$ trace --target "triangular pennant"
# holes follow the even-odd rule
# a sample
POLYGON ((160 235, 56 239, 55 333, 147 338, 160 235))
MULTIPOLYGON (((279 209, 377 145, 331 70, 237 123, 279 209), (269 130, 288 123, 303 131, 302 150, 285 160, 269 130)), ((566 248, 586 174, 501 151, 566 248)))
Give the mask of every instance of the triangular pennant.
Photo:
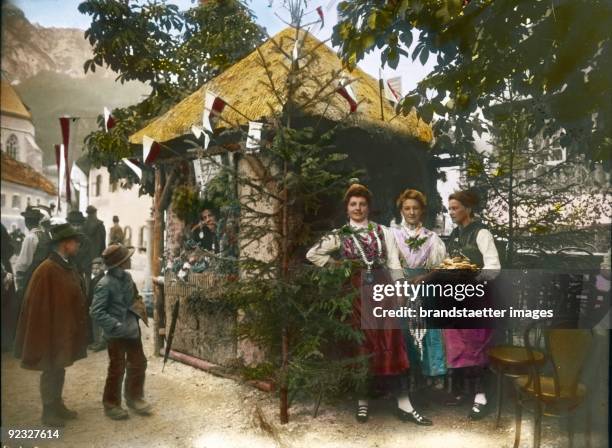
POLYGON ((161 146, 155 141, 151 138, 145 135, 143 138, 143 160, 145 164, 150 164, 154 162, 157 158, 161 150, 161 146))
POLYGON ((137 165, 137 161, 135 160, 131 160, 127 158, 123 158, 122 161, 137 175, 139 179, 142 179, 142 169, 137 165))
POLYGON ((210 137, 208 133, 212 134, 213 132, 211 120, 211 117, 221 114, 226 104, 219 96, 214 93, 207 91, 205 97, 205 101, 202 120, 202 124, 204 131, 209 131, 204 133, 204 149, 207 149, 210 142, 210 137))
POLYGON ((355 95, 349 81, 348 77, 342 77, 340 80, 339 85, 336 91, 342 96, 346 99, 350 106, 350 112, 353 113, 357 110, 358 103, 355 95))
POLYGON ((111 129, 116 125, 116 122, 114 118, 111 114, 109 109, 106 107, 104 107, 104 121, 105 131, 107 132, 111 129))
POLYGON ((319 5, 316 9, 316 11, 320 18, 321 24, 321 30, 324 26, 324 17, 323 8, 320 6, 319 5))

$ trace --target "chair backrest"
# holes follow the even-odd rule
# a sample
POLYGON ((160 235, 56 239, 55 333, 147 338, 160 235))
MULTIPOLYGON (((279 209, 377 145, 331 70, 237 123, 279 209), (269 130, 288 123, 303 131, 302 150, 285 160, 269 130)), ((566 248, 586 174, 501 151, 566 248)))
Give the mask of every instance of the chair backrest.
POLYGON ((550 328, 546 333, 547 349, 550 361, 552 365, 556 396, 564 395, 575 396, 581 373, 585 362, 588 356, 592 338, 590 330, 576 329, 550 328))
MULTIPOLYGON (((572 322, 547 319, 531 324, 525 332, 525 345, 530 357, 534 360, 533 351, 543 349, 546 357, 547 364, 551 366, 553 375, 555 396, 575 397, 581 373, 588 356, 592 338, 592 333, 588 330, 571 328, 572 322), (541 344, 543 335, 543 344, 541 344)), ((545 366, 532 363, 531 375, 529 381, 533 383, 536 396, 542 397, 541 388, 540 373, 545 366)))

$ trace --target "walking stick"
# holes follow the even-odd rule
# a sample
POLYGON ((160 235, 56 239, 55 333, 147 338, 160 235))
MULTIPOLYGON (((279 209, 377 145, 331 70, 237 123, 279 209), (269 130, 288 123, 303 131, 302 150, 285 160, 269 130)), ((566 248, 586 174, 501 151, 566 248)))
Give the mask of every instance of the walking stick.
POLYGON ((172 343, 178 317, 180 303, 180 299, 177 299, 173 307, 170 327, 166 343, 162 371, 163 373, 169 355, 172 343))

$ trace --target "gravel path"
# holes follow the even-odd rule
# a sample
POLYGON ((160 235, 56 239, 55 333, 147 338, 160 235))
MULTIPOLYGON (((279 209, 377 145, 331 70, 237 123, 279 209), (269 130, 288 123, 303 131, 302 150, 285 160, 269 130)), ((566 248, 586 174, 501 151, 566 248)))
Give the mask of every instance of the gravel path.
MULTIPOLYGON (((311 405, 299 404, 291 408, 291 422, 283 427, 277 423, 277 400, 273 394, 268 394, 231 380, 220 378, 170 360, 162 374, 162 360, 149 354, 146 389, 147 397, 155 406, 155 413, 147 418, 133 415, 126 421, 113 422, 102 414, 101 398, 107 361, 106 351, 93 354, 68 369, 64 396, 67 404, 79 412, 79 418, 67 424, 62 441, 47 446, 76 447, 128 447, 265 448, 270 447, 305 448, 360 447, 395 448, 407 446, 413 448, 450 447, 489 448, 511 447, 514 438, 513 417, 510 409, 506 410, 502 428, 494 430, 492 417, 480 422, 468 422, 465 417, 467 410, 447 408, 437 404, 428 405, 424 413, 434 419, 435 426, 427 428, 401 423, 391 414, 391 404, 383 401, 374 402, 369 423, 361 425, 355 422, 351 403, 322 406, 318 419, 311 418, 311 405)), ((5 353, 2 358, 2 427, 40 427, 41 408, 38 391, 39 373, 21 369, 17 361, 5 353)), ((566 446, 565 432, 556 419, 545 419, 542 447, 566 446)), ((524 422, 523 447, 529 447, 532 443, 530 418, 528 413, 524 422)), ((583 446, 582 434, 577 434, 576 446, 583 446)), ((145 336, 145 347, 151 347, 150 337, 145 336)), ((593 447, 606 446, 594 439, 593 447)))

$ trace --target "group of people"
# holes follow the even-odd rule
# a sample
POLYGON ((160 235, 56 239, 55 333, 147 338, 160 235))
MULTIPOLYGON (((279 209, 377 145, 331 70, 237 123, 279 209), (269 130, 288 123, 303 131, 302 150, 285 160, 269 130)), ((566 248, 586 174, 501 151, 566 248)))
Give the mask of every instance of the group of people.
MULTIPOLYGON (((372 283, 390 283, 403 278, 416 283, 428 280, 428 270, 439 265, 445 257, 459 254, 466 257, 485 272, 497 272, 500 268, 499 257, 492 234, 474 213, 478 205, 478 197, 471 191, 454 192, 449 198, 449 214, 457 226, 450 235, 447 246, 437 234, 423 226, 427 210, 427 197, 415 189, 403 190, 396 202, 402 221, 387 227, 369 220, 373 197, 368 188, 360 184, 352 184, 343 198, 349 223, 325 235, 305 256, 315 265, 322 266, 351 260, 361 267, 351 274, 351 284, 363 295, 372 294, 372 283)), ((357 297, 353 305, 353 325, 364 333, 363 341, 357 348, 357 354, 367 356, 369 360, 370 384, 382 383, 397 399, 396 413, 400 420, 428 426, 433 422, 415 410, 408 392, 408 370, 417 361, 424 376, 437 377, 451 373, 456 385, 462 383, 469 386, 461 392, 456 388, 447 404, 456 405, 466 399, 465 392, 470 389, 473 396, 469 417, 476 420, 484 417, 487 403, 483 381, 487 360, 486 349, 491 337, 490 329, 430 329, 414 327, 409 321, 406 329, 365 329, 361 327, 362 301, 372 297, 357 297)), ((369 417, 368 394, 365 390, 356 405, 356 420, 364 423, 369 417)))
MULTIPOLYGON (((110 244, 106 248, 106 233, 103 223, 96 216, 96 208, 89 206, 86 219, 80 211, 70 211, 65 221, 57 219, 45 219, 40 211, 29 207, 23 214, 28 230, 15 266, 15 276, 11 271, 10 253, 4 250, 6 228, 2 231, 3 243, 2 271, 3 277, 3 306, 10 301, 4 295, 13 282, 17 287, 17 316, 13 331, 7 331, 3 321, 3 350, 11 345, 23 368, 41 371, 40 390, 43 409, 42 423, 54 427, 63 427, 66 420, 77 418, 77 413, 65 406, 62 395, 66 369, 76 361, 86 357, 88 345, 97 329, 99 339, 95 340, 101 347, 89 345, 92 350, 107 349, 109 357, 108 372, 102 400, 105 414, 112 419, 123 419, 130 416, 122 406, 122 387, 125 379, 124 393, 127 406, 136 414, 149 415, 152 407, 142 399, 147 361, 142 346, 139 321, 148 322, 145 306, 129 273, 130 260, 134 250, 123 245, 123 233, 111 232, 110 244)), ((118 217, 113 220, 118 227, 118 217)))

